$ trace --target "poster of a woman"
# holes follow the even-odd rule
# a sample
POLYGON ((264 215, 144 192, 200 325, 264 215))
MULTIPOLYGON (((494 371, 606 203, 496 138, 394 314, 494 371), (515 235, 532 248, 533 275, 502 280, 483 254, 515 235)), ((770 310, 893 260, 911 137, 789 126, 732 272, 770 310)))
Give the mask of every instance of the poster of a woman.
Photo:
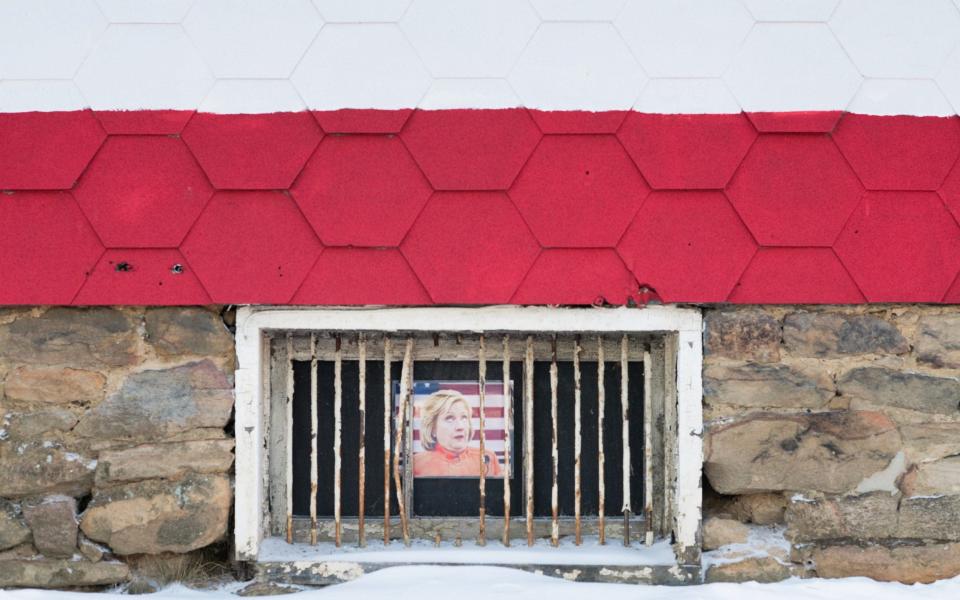
POLYGON ((482 455, 479 446, 479 385, 474 382, 417 381, 414 387, 414 438, 413 477, 458 477, 475 478, 480 476, 481 468, 487 478, 500 478, 504 477, 502 461, 505 421, 503 417, 504 405, 503 386, 501 382, 488 382, 485 400, 485 448, 482 455))

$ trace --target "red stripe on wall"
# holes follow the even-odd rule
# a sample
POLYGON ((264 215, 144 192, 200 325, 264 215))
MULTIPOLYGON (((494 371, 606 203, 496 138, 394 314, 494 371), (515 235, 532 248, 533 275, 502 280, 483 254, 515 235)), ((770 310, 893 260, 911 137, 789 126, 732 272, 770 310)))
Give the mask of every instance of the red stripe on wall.
POLYGON ((524 109, 404 111, 351 110, 253 115, 211 115, 187 111, 0 113, 0 304, 183 304, 209 300, 220 303, 480 304, 500 302, 548 304, 622 304, 656 297, 668 302, 956 302, 960 267, 960 121, 955 117, 868 116, 833 112, 694 115, 528 111, 524 109), (141 267, 131 270, 114 268, 123 262, 141 267))

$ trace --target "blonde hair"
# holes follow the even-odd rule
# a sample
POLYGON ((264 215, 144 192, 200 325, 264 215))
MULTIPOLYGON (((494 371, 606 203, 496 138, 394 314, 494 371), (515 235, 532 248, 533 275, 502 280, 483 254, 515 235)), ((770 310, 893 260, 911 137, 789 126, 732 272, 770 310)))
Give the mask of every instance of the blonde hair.
MULTIPOLYGON (((461 393, 453 390, 439 390, 428 397, 423 403, 421 408, 420 441, 423 448, 429 451, 436 447, 436 422, 440 415, 450 410, 455 403, 463 403, 467 410, 472 416, 472 409, 469 403, 461 393)), ((467 440, 472 440, 472 417, 468 422, 467 440)))

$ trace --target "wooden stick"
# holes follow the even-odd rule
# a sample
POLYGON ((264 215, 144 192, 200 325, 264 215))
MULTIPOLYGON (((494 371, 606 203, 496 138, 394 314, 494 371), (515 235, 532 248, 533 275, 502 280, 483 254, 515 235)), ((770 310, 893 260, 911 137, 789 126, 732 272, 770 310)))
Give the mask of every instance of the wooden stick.
POLYGON ((643 358, 644 374, 644 397, 643 402, 644 412, 643 416, 644 432, 643 444, 644 460, 644 507, 645 529, 645 544, 650 547, 654 541, 653 522, 653 483, 654 479, 653 448, 652 440, 653 432, 652 384, 653 374, 651 355, 648 346, 644 352, 643 358))
POLYGON ((605 391, 604 377, 605 360, 602 336, 598 336, 597 362, 598 372, 598 416, 597 420, 598 432, 598 538, 601 545, 605 544, 605 468, 604 435, 605 391))
POLYGON ((391 524, 390 511, 391 504, 390 489, 390 467, 391 449, 390 442, 392 406, 391 381, 391 359, 390 352, 391 340, 386 334, 384 338, 383 365, 384 372, 383 385, 383 432, 383 448, 384 456, 383 469, 384 491, 383 495, 384 507, 384 516, 383 537, 384 545, 389 545, 391 524))
POLYGON ((526 504, 526 530, 528 546, 533 546, 534 541, 533 518, 534 520, 533 469, 533 398, 534 388, 533 384, 534 366, 533 337, 528 335, 525 357, 524 380, 524 443, 525 448, 524 457, 524 469, 526 504))
POLYGON ((575 544, 579 546, 582 542, 581 501, 582 494, 581 485, 581 460, 582 442, 581 419, 581 400, 580 341, 578 336, 574 341, 573 361, 574 379, 575 445, 574 485, 575 489, 575 544))
POLYGON ((479 427, 480 431, 479 488, 480 499, 479 512, 479 530, 478 543, 481 547, 486 545, 486 466, 485 419, 486 360, 485 338, 482 333, 479 337, 478 363, 479 379, 479 427))
POLYGON ((622 511, 624 518, 623 542, 625 546, 630 546, 629 518, 631 511, 631 455, 629 439, 629 403, 628 390, 629 386, 628 363, 628 337, 625 333, 621 339, 621 394, 622 438, 622 472, 623 500, 622 511))
POLYGON ((293 468, 292 464, 293 442, 293 408, 294 386, 294 370, 292 333, 287 333, 286 346, 288 360, 287 391, 285 409, 285 423, 286 435, 285 439, 286 461, 285 467, 286 499, 286 542, 293 543, 293 468))
POLYGON ((317 514, 318 468, 318 422, 318 364, 316 352, 316 334, 311 333, 311 439, 310 508, 310 519, 311 523, 310 534, 310 545, 316 545, 318 533, 317 514))
POLYGON ((342 404, 342 367, 341 338, 339 333, 336 337, 336 349, 334 365, 334 470, 335 474, 334 485, 334 508, 335 530, 335 546, 340 548, 342 540, 342 521, 341 517, 342 509, 342 458, 341 454, 342 404))
POLYGON ((358 364, 359 376, 358 374, 359 396, 358 400, 359 420, 358 483, 358 544, 361 548, 366 546, 365 526, 365 467, 366 463, 365 448, 366 400, 366 341, 364 333, 358 333, 358 349, 359 353, 358 364))
POLYGON ((400 405, 398 409, 396 423, 396 433, 393 460, 393 473, 397 494, 398 507, 400 514, 403 539, 405 545, 410 546, 410 539, 408 518, 404 487, 399 465, 404 446, 404 436, 406 421, 407 405, 409 398, 409 382, 412 377, 412 366, 413 338, 408 336, 405 350, 401 375, 401 382, 400 405))
POLYGON ((552 356, 550 368, 551 404, 551 415, 552 433, 551 440, 552 470, 551 503, 551 544, 556 547, 559 543, 559 528, 558 481, 559 454, 558 449, 558 372, 556 346, 557 342, 556 334, 552 341, 552 356))
POLYGON ((511 468, 512 435, 513 415, 512 390, 510 384, 509 335, 503 335, 503 355, 502 360, 505 426, 504 427, 504 462, 503 485, 504 521, 502 545, 509 547, 510 543, 509 531, 510 527, 510 510, 511 494, 510 485, 512 477, 511 468))

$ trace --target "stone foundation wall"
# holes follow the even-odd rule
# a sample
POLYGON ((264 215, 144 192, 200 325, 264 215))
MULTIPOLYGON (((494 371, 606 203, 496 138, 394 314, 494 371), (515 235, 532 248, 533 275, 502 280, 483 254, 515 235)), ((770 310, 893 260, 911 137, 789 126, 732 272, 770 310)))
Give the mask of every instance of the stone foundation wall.
POLYGON ((113 309, 38 308, 34 309, 0 309, 0 584, 57 587, 106 584, 126 579, 130 574, 125 559, 134 555, 191 551, 225 539, 232 502, 233 439, 229 429, 233 407, 234 340, 217 309, 191 308, 113 309))
MULTIPOLYGON (((787 544, 771 544, 769 554, 710 568, 708 579, 776 579, 791 575, 865 575, 880 579, 925 581, 960 574, 960 311, 946 307, 862 306, 858 307, 751 307, 706 309, 704 384, 706 483, 704 544, 707 551, 748 540, 759 531, 786 536, 787 544)), ((130 578, 129 566, 143 555, 190 552, 226 540, 232 500, 234 339, 219 308, 0 308, 0 584, 57 587, 106 584, 130 578)))
POLYGON ((706 311, 704 380, 705 438, 705 475, 709 487, 706 507, 708 547, 715 547, 745 534, 723 518, 761 525, 783 524, 791 549, 781 574, 805 572, 827 577, 863 575, 879 579, 926 581, 960 574, 960 313, 955 307, 892 306, 802 308, 782 307, 711 309, 706 311))

